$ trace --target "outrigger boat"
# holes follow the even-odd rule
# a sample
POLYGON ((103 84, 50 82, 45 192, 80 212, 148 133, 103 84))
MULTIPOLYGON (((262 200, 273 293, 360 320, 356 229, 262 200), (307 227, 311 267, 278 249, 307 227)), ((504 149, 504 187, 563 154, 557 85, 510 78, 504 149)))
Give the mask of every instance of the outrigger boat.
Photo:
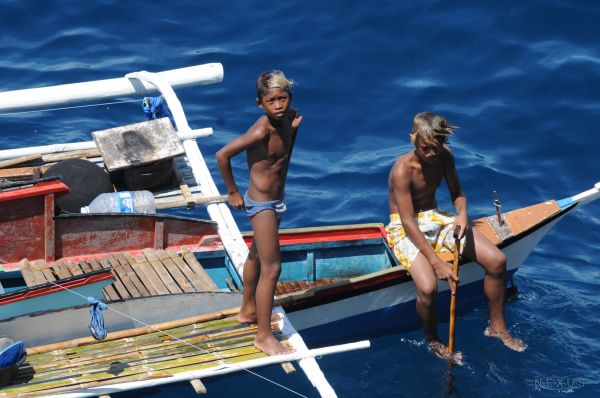
MULTIPOLYGON (((218 63, 154 74, 138 72, 119 79, 13 92, 0 93, 0 112, 11 112, 19 109, 54 106, 78 101, 97 100, 128 95, 140 97, 158 90, 171 109, 177 130, 173 133, 184 150, 169 157, 177 177, 164 187, 152 188, 157 205, 168 203, 167 207, 205 205, 211 222, 179 218, 177 222, 168 215, 108 214, 53 214, 50 210, 57 191, 38 195, 38 210, 25 216, 35 232, 29 239, 28 252, 10 245, 23 231, 24 222, 5 215, 0 224, 3 240, 0 256, 5 262, 0 278, 7 295, 39 285, 55 287, 61 262, 82 273, 110 268, 116 281, 103 289, 104 298, 138 316, 145 313, 148 323, 169 321, 173 316, 192 316, 199 306, 192 302, 175 313, 169 303, 185 301, 190 297, 212 294, 211 303, 233 297, 237 301, 243 288, 241 277, 252 234, 240 232, 216 187, 195 139, 212 134, 212 129, 191 130, 180 103, 171 87, 219 82, 222 78, 222 68, 218 63), (215 286, 212 291, 194 285, 193 276, 159 261, 161 257, 176 263, 176 256, 184 257, 191 254, 215 286), (167 237, 171 222, 189 225, 200 223, 187 240, 176 242, 167 237), (33 267, 38 280, 29 278, 21 273, 24 256, 33 267), (164 310, 152 304, 154 298, 164 304, 164 310), (194 291, 185 291, 184 284, 193 285, 194 291)), ((297 330, 310 342, 347 338, 353 335, 389 329, 401 330, 415 327, 417 319, 414 309, 415 289, 410 277, 398 264, 387 243, 386 233, 382 224, 364 224, 280 230, 282 270, 276 298, 297 330)), ((507 212, 476 220, 473 224, 508 256, 508 280, 551 228, 568 213, 600 197, 600 182, 586 192, 559 200, 552 200, 507 212)), ((100 140, 94 135, 95 141, 0 151, 0 160, 10 165, 4 178, 17 168, 20 177, 43 175, 48 163, 75 154, 80 157, 90 153, 93 163, 110 170, 115 159, 114 153, 98 152, 100 140)), ((85 312, 85 308, 56 308, 46 311, 0 317, 0 330, 12 332, 38 328, 24 325, 54 325, 50 335, 76 337, 87 334, 85 328, 78 330, 67 320, 75 311, 85 312)), ((483 269, 472 262, 461 260, 461 309, 465 311, 482 298, 483 269)), ((119 132, 143 131, 151 121, 119 128, 119 132)), ((440 300, 449 300, 447 283, 439 283, 440 300)), ((24 338, 43 344, 35 334, 24 338)), ((161 122, 163 127, 162 133, 169 133, 169 124, 161 122)), ((32 180, 30 190, 40 185, 32 180)), ((17 198, 11 206, 20 206, 17 198)))

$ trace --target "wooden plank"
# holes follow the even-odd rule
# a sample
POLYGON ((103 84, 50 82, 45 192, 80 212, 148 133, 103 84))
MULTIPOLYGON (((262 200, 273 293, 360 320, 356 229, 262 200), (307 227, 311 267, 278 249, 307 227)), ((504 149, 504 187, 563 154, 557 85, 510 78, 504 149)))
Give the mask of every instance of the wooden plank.
POLYGON ((219 290, 215 283, 212 280, 208 274, 197 260, 193 254, 188 249, 184 247, 182 251, 184 255, 184 259, 193 271, 200 277, 208 291, 217 291, 219 290))
POLYGON ((88 260, 91 267, 94 271, 103 269, 104 268, 97 259, 93 258, 89 260, 88 260))
POLYGON ((145 257, 140 261, 128 253, 123 254, 131 265, 135 273, 145 286, 151 296, 162 294, 168 294, 168 290, 160 280, 158 276, 149 263, 147 262, 145 257))
POLYGON ((151 295, 148 290, 140 279, 135 272, 127 258, 121 253, 113 254, 126 271, 128 276, 141 296, 147 297, 151 295))
POLYGON ((207 287, 204 283, 202 279, 195 273, 193 271, 181 257, 173 250, 167 250, 166 252, 173 261, 179 268, 188 279, 196 290, 197 291, 206 291, 207 287))
MULTIPOLYGON (((178 197, 172 198, 173 197, 165 198, 157 198, 155 204, 157 209, 164 209, 182 207, 187 207, 187 201, 180 195, 176 196, 178 197)), ((226 202, 228 197, 227 195, 215 195, 217 196, 194 197, 195 204, 206 205, 226 202)))
POLYGON ((71 151, 58 153, 46 154, 40 157, 45 163, 52 162, 56 162, 69 159, 99 157, 101 152, 96 148, 92 149, 71 151))
POLYGON ((174 294, 183 292, 178 286, 162 263, 155 254, 153 250, 149 249, 144 249, 143 251, 150 264, 169 291, 170 293, 174 294))
POLYGON ((19 262, 19 268, 21 272, 21 274, 27 286, 34 286, 37 284, 30 265, 27 259, 24 259, 19 262))
MULTIPOLYGON (((103 268, 100 263, 95 259, 91 259, 87 261, 89 262, 83 261, 80 262, 80 266, 83 268, 84 272, 91 272, 104 269, 103 268)), ((119 296, 112 285, 108 285, 103 288, 104 296, 106 300, 118 300, 119 296)))
POLYGON ((39 161, 42 160, 42 155, 38 154, 33 154, 35 155, 29 155, 23 156, 16 158, 3 161, 0 161, 0 169, 6 168, 24 163, 35 161, 39 161))
POLYGON ((115 282, 112 283, 112 285, 119 296, 124 299, 131 298, 129 293, 122 282, 119 274, 115 270, 109 261, 107 257, 99 259, 99 263, 106 269, 111 269, 114 277, 115 277, 115 282))
POLYGON ((127 272, 111 254, 107 254, 107 259, 112 267, 113 271, 121 282, 123 290, 117 289, 122 298, 141 297, 141 294, 137 290, 127 274, 127 272))
POLYGON ((200 379, 191 379, 190 382, 196 394, 206 394, 207 392, 207 390, 203 383, 202 383, 200 379))
POLYGON ((72 275, 70 271, 66 265, 64 264, 63 260, 59 260, 54 263, 54 268, 53 266, 54 271, 60 279, 63 279, 71 277, 72 275))
POLYGON ((30 263, 32 268, 40 271, 43 275, 45 280, 48 281, 56 281, 56 278, 51 269, 44 260, 36 260, 30 263))
MULTIPOLYGON (((45 255, 44 259, 47 261, 55 261, 55 223, 54 219, 55 211, 55 197, 54 192, 50 194, 46 194, 44 200, 44 204, 45 208, 44 213, 44 247, 45 255)), ((36 178, 35 173, 34 174, 34 178, 36 178)))
POLYGON ((157 220, 155 223, 154 238, 154 249, 163 249, 164 247, 164 222, 162 221, 157 220))
POLYGON ((80 261, 79 263, 80 269, 81 267, 84 273, 89 273, 94 271, 91 265, 85 261, 80 261))
POLYGON ((189 188, 181 174, 179 167, 174 162, 173 166, 173 170, 176 178, 182 195, 187 207, 191 209, 195 207, 195 200, 189 188))
MULTIPOLYGON (((32 179, 34 175, 34 167, 22 167, 20 168, 0 169, 0 178, 11 179, 25 178, 26 179, 32 179)), ((49 167, 47 166, 43 166, 39 169, 44 173, 49 167)))
POLYGON ((74 276, 83 274, 83 271, 79 268, 78 264, 70 262, 66 262, 65 264, 66 266, 74 276))
POLYGON ((173 261, 167 253, 163 250, 157 250, 156 254, 166 268, 182 290, 187 293, 195 292, 196 291, 194 287, 188 280, 179 268, 173 261))
POLYGON ((91 132, 94 140, 102 155, 107 170, 112 171, 129 168, 175 157, 184 153, 184 148, 169 119, 161 118, 129 125, 116 127, 101 131, 91 132))
POLYGON ((282 362, 281 365, 283 369, 286 374, 290 374, 296 371, 296 370, 292 363, 290 362, 282 362))

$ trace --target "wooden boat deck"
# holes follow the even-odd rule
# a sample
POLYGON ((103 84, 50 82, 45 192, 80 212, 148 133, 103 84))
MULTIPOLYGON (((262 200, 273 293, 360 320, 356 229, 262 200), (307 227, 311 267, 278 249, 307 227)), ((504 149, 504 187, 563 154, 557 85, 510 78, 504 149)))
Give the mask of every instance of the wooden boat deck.
MULTIPOLYGON (((180 373, 231 365, 267 356, 253 346, 256 329, 256 325, 239 324, 231 310, 198 318, 207 320, 181 321, 167 329, 145 327, 122 332, 110 333, 103 342, 87 338, 28 349, 28 356, 25 364, 19 368, 16 378, 10 386, 0 389, 0 397, 15 397, 20 396, 37 397, 128 382, 171 377, 180 373)), ((292 346, 275 321, 271 326, 275 336, 285 345, 292 346)))
POLYGON ((72 262, 63 260, 47 263, 42 260, 29 262, 26 258, 20 262, 21 272, 25 281, 28 286, 35 286, 103 269, 111 269, 116 281, 103 289, 106 300, 111 301, 139 297, 145 297, 168 294, 200 292, 215 292, 219 290, 206 271, 191 252, 184 248, 181 255, 172 250, 162 250, 144 249, 143 253, 135 256, 125 252, 119 253, 110 253, 102 257, 72 262))

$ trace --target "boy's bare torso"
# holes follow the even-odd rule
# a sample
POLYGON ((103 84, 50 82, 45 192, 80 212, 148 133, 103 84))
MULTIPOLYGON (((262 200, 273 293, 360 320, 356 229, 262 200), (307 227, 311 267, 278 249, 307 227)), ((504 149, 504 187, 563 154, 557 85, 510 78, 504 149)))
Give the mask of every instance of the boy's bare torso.
POLYGON ((285 118, 275 125, 267 116, 263 116, 257 120, 255 128, 266 131, 264 138, 247 149, 247 160, 250 173, 250 185, 248 193, 253 200, 262 201, 278 200, 284 196, 285 182, 294 132, 292 126, 292 122, 296 115, 296 111, 291 108, 285 118))
POLYGON ((416 213, 437 208, 437 203, 435 193, 441 182, 444 177, 446 166, 446 161, 448 153, 445 150, 436 160, 431 163, 423 165, 416 156, 414 150, 398 157, 391 170, 388 181, 390 214, 399 213, 399 208, 394 198, 394 186, 392 179, 394 175, 398 175, 397 171, 401 171, 400 175, 404 178, 409 179, 410 190, 413 206, 414 213, 416 213))

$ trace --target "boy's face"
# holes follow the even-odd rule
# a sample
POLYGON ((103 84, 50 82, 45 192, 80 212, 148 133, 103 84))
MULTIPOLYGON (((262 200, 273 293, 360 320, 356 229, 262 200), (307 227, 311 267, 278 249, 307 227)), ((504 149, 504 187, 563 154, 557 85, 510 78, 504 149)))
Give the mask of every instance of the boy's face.
POLYGON ((432 163, 437 159, 443 148, 443 142, 437 140, 432 142, 425 141, 419 138, 415 141, 415 152, 418 158, 427 163, 432 163))
POLYGON ((280 88, 270 88, 266 95, 264 95, 260 101, 257 101, 259 106, 264 109, 267 115, 271 118, 278 120, 282 120, 285 116, 289 108, 291 99, 290 93, 280 88))

